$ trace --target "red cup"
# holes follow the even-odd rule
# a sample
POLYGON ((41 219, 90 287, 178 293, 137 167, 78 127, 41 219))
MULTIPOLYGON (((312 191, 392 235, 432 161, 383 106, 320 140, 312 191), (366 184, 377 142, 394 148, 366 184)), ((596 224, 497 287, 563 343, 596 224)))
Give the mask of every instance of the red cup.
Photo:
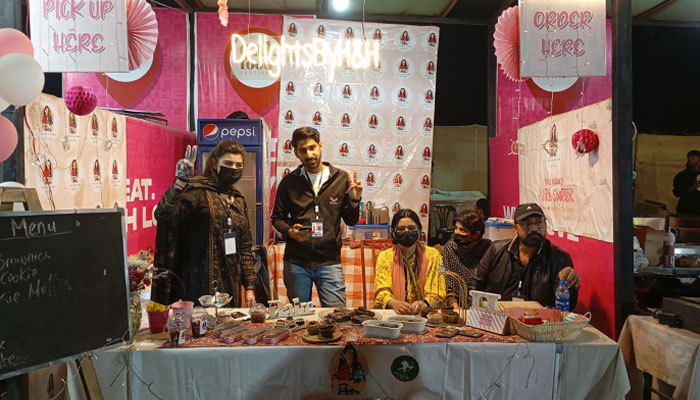
POLYGON ((167 309, 163 311, 147 311, 150 332, 154 334, 166 332, 166 327, 170 309, 167 309))

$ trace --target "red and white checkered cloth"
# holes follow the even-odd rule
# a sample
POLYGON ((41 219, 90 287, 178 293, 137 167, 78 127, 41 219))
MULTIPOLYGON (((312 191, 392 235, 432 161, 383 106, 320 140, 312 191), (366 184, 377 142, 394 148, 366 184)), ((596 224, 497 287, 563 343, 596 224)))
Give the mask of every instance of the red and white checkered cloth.
MULTIPOLYGON (((364 281, 366 302, 363 302, 363 283, 361 249, 343 246, 341 250, 341 263, 343 267, 346 287, 347 307, 352 308, 363 306, 373 309, 374 299, 374 266, 377 256, 381 250, 365 244, 364 248, 365 260, 365 274, 364 281)), ((287 289, 284 284, 283 276, 284 264, 283 260, 285 244, 279 243, 267 247, 268 255, 268 262, 271 278, 272 298, 288 302, 287 289)), ((315 286, 312 290, 312 299, 317 307, 321 306, 315 286)))

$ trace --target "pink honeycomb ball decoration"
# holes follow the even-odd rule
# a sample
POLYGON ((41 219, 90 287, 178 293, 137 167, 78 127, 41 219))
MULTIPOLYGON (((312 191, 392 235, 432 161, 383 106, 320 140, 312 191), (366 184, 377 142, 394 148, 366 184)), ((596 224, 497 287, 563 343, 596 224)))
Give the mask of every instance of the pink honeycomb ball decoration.
POLYGON ((67 91, 65 101, 66 105, 69 110, 76 115, 83 116, 90 114, 95 109, 97 102, 95 94, 90 90, 81 86, 75 86, 67 91))

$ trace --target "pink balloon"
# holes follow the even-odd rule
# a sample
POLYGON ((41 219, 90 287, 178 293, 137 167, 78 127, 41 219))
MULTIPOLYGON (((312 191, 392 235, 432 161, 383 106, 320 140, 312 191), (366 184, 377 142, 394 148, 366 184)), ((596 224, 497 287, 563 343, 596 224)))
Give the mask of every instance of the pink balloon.
POLYGON ((22 53, 34 58, 34 50, 32 42, 25 34, 18 30, 10 28, 2 28, 0 31, 0 57, 10 53, 22 53))
POLYGON ((14 152, 18 142, 18 135, 15 127, 13 123, 8 119, 4 117, 0 116, 0 162, 2 162, 9 158, 14 152))

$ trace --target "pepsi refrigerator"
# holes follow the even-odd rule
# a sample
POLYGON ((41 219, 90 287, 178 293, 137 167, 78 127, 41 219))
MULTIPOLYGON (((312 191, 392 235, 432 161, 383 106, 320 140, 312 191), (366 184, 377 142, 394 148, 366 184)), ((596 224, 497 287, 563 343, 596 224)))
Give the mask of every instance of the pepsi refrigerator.
POLYGON ((198 173, 202 174, 202 169, 214 148, 221 141, 227 139, 236 141, 243 145, 246 151, 245 165, 242 178, 234 185, 242 194, 246 200, 248 208, 248 219, 251 224, 251 232, 256 244, 260 246, 263 242, 262 174, 263 168, 263 128, 261 119, 197 119, 197 138, 198 152, 197 157, 198 173))

